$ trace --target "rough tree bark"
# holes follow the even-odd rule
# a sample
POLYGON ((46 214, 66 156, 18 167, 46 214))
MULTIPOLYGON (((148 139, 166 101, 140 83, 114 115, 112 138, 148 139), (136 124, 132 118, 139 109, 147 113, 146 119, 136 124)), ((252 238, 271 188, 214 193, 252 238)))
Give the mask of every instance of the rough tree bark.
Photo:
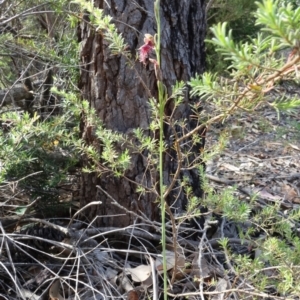
MULTIPOLYGON (((79 84, 82 94, 82 98, 88 100, 106 127, 120 132, 130 134, 134 128, 140 128, 149 133, 150 114, 149 107, 149 93, 139 78, 144 80, 151 94, 155 96, 157 92, 155 75, 152 66, 145 66, 136 59, 133 68, 128 65, 125 58, 121 56, 111 56, 107 43, 100 34, 95 34, 86 22, 81 22, 79 30, 79 39, 81 43, 81 61, 82 65, 79 84)), ((161 52, 163 81, 167 88, 169 93, 176 80, 187 81, 197 73, 202 73, 204 69, 205 0, 161 0, 162 39, 161 52)), ((81 196, 83 205, 95 200, 102 201, 102 205, 92 208, 86 213, 90 219, 98 215, 103 216, 99 218, 101 226, 115 226, 122 227, 133 223, 133 216, 111 204, 111 199, 97 189, 95 185, 99 185, 122 206, 139 214, 141 212, 151 220, 159 219, 159 215, 155 195, 150 193, 143 196, 136 193, 136 185, 128 180, 139 182, 152 187, 154 179, 141 155, 135 154, 132 159, 131 167, 126 174, 127 179, 118 179, 110 175, 99 177, 95 174, 83 175, 82 180, 81 196), (126 214, 122 216, 110 217, 117 214, 126 214)), ((123 36, 134 58, 137 54, 137 50, 143 43, 145 33, 154 35, 156 31, 156 26, 154 18, 153 1, 138 0, 134 1, 118 0, 94 0, 94 6, 104 9, 105 13, 111 15, 119 31, 123 36)), ((171 150, 165 155, 164 166, 164 181, 166 185, 170 183, 177 167, 176 153, 171 150)), ((184 104, 179 107, 173 117, 177 119, 187 119, 189 123, 187 130, 196 126, 190 117, 191 113, 188 103, 192 100, 186 92, 184 104)), ((201 196, 200 182, 196 170, 186 170, 181 172, 181 176, 188 176, 193 187, 195 195, 201 196)), ((179 211, 186 205, 184 193, 170 195, 168 200, 170 204, 177 196, 175 208, 179 211)), ((173 133, 166 125, 165 132, 165 138, 171 149, 173 141, 170 137, 173 133)), ((166 106, 166 115, 172 111, 172 101, 166 106)), ((88 129, 85 125, 83 133, 88 129)), ((196 146, 198 152, 201 145, 196 146)))

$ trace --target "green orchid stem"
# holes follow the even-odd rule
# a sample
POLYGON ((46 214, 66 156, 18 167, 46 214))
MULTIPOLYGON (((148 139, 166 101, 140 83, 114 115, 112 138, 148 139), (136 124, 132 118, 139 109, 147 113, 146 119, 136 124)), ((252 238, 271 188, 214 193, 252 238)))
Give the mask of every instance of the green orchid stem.
MULTIPOLYGON (((167 277, 167 271, 166 248, 166 239, 165 216, 165 202, 164 193, 163 170, 163 163, 164 141, 163 139, 164 135, 164 129, 163 131, 164 123, 164 112, 167 93, 166 95, 164 84, 159 80, 162 80, 157 76, 158 93, 159 107, 159 121, 160 125, 159 144, 159 172, 160 180, 159 185, 160 189, 161 211, 162 233, 162 244, 163 266, 163 271, 164 293, 164 300, 168 300, 167 293, 168 286, 167 277)), ((156 0, 154 3, 154 10, 157 26, 157 31, 155 43, 155 47, 157 63, 157 73, 159 73, 161 64, 160 45, 161 35, 160 12, 160 0, 156 0)))

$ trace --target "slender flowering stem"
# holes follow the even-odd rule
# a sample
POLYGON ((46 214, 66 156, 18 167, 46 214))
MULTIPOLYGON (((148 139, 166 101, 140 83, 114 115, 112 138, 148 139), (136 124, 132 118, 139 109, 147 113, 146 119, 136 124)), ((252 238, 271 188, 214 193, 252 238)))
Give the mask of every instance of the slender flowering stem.
POLYGON ((163 161, 164 143, 163 139, 164 133, 163 129, 164 125, 164 112, 166 100, 167 95, 162 81, 161 68, 160 70, 161 62, 160 44, 161 38, 161 34, 160 11, 160 0, 156 0, 154 4, 154 9, 155 17, 157 25, 157 33, 155 36, 155 42, 156 62, 154 65, 156 76, 158 88, 159 112, 159 122, 160 126, 159 143, 159 166, 160 184, 159 182, 160 190, 161 210, 162 232, 162 244, 163 266, 164 295, 164 299, 167 300, 167 288, 168 290, 167 281, 167 272, 166 249, 166 241, 165 218, 165 201, 164 194, 163 169, 163 161))
POLYGON ((162 238, 162 245, 163 267, 164 291, 164 299, 167 300, 167 288, 168 290, 167 281, 167 271, 166 248, 166 237, 165 218, 166 206, 164 192, 165 194, 165 189, 163 179, 163 164, 164 142, 164 116, 165 104, 167 100, 167 96, 166 89, 163 83, 163 78, 160 66, 161 66, 161 60, 160 47, 161 35, 160 12, 160 0, 156 0, 154 3, 154 9, 155 17, 157 25, 157 33, 154 37, 149 34, 145 34, 144 40, 144 44, 139 48, 139 60, 145 65, 148 61, 153 64, 155 72, 157 83, 158 90, 159 126, 159 173, 160 181, 159 179, 160 198, 161 206, 162 238), (150 54, 155 49, 156 59, 150 58, 150 54))

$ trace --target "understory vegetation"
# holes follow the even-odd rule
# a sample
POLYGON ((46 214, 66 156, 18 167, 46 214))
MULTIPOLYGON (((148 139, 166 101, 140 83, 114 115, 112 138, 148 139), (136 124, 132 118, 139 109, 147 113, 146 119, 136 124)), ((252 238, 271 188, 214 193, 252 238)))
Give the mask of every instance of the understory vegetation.
MULTIPOLYGON (((144 45, 139 45, 136 58, 130 51, 114 20, 93 5, 93 1, 18 1, 14 7, 8 2, 0 3, 0 196, 0 299, 162 299, 280 299, 297 300, 300 294, 300 173, 296 171, 287 176, 280 173, 257 177, 246 174, 231 178, 221 178, 227 171, 240 172, 242 164, 255 162, 255 167, 267 168, 264 149, 238 165, 235 161, 225 161, 222 166, 226 171, 213 175, 219 161, 237 144, 241 149, 255 147, 256 140, 248 140, 250 126, 258 140, 266 135, 267 142, 279 145, 279 139, 287 135, 283 148, 295 151, 279 157, 285 161, 291 161, 287 168, 297 170, 300 150, 299 132, 300 106, 300 1, 264 0, 255 2, 232 0, 207 1, 206 71, 185 82, 176 82, 169 94, 161 73, 161 43, 160 0, 153 2, 157 31, 155 35, 144 33, 144 45), (83 21, 106 41, 112 56, 125 56, 127 64, 133 68, 136 61, 155 70, 157 85, 157 99, 149 98, 151 121, 148 129, 137 128, 127 134, 107 129, 98 112, 82 95, 78 84, 82 46, 78 41, 78 28, 83 21), (143 214, 123 209, 125 214, 131 214, 136 221, 126 228, 101 228, 95 225, 96 219, 88 219, 84 213, 103 203, 92 200, 85 207, 81 205, 82 174, 90 173, 102 176, 113 174, 116 181, 127 176, 134 154, 140 154, 151 174, 155 173, 159 179, 146 187, 142 180, 136 179, 136 191, 142 195, 153 193, 160 211, 160 220, 150 220, 143 214), (192 116, 197 124, 193 130, 186 131, 188 120, 174 120, 173 116, 184 103, 186 92, 190 95, 192 116), (177 154, 177 167, 171 182, 164 182, 164 160, 168 148, 177 154), (178 213, 168 199, 182 192, 188 200, 184 213, 178 213), (196 195, 185 170, 195 169, 200 176, 199 186, 203 196, 196 195), (164 129, 167 124, 172 131, 172 142, 164 140, 164 129), (173 111, 165 114, 166 103, 172 101, 173 111), (281 178, 280 192, 275 188, 281 178), (89 130, 83 132, 84 123, 89 130)), ((100 193, 108 193, 100 186, 96 186, 100 193)), ((107 195, 117 207, 112 195, 107 195)))

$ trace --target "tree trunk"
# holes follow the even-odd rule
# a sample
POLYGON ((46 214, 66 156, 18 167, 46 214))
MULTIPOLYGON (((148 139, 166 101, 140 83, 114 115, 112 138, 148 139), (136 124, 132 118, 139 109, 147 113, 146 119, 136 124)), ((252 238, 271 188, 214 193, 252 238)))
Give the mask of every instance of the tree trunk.
MULTIPOLYGON (((79 39, 81 43, 81 61, 82 65, 79 84, 82 94, 82 98, 88 100, 90 104, 96 111, 106 128, 127 134, 131 133, 133 129, 140 128, 150 135, 149 126, 151 117, 151 113, 148 105, 150 96, 157 96, 156 80, 153 68, 150 64, 145 66, 135 58, 138 54, 138 48, 142 46, 145 33, 154 35, 156 31, 153 6, 153 1, 138 0, 134 1, 118 0, 94 0, 95 7, 104 9, 105 13, 111 15, 119 31, 124 38, 132 54, 134 67, 128 65, 125 58, 121 56, 112 56, 108 48, 108 42, 104 40, 100 34, 95 34, 86 22, 81 23, 79 31, 79 39)), ((205 0, 161 0, 161 26, 162 30, 161 53, 161 65, 163 80, 170 96, 171 86, 175 84, 176 80, 186 82, 197 73, 202 73, 204 68, 205 0)), ((133 223, 135 216, 111 204, 113 198, 121 206, 140 215, 142 214, 151 220, 159 220, 159 211, 156 197, 154 193, 147 193, 142 196, 136 192, 136 182, 152 187, 158 180, 157 172, 152 172, 147 169, 145 155, 133 154, 131 168, 126 173, 126 178, 116 178, 111 175, 84 174, 82 178, 81 196, 83 205, 95 200, 102 201, 102 205, 90 209, 87 215, 90 219, 98 215, 101 226, 112 226, 123 227, 133 223), (100 186, 106 193, 96 188, 96 184, 100 186)), ((164 129, 166 142, 170 147, 164 158, 164 184, 169 185, 177 168, 177 161, 176 152, 172 149, 174 142, 174 132, 166 125, 164 129)), ((185 130, 189 130, 194 127, 189 106, 191 100, 187 91, 184 103, 176 111, 172 118, 177 120, 186 119, 188 124, 185 130)), ((181 171, 180 177, 187 176, 197 196, 201 196, 201 191, 198 173, 195 169, 181 171)), ((173 203, 176 196, 176 203, 172 208, 178 212, 182 211, 187 203, 183 191, 169 194, 168 200, 169 204, 173 203)), ((166 106, 165 114, 170 115, 173 108, 172 100, 166 106)), ((194 151, 198 151, 203 144, 203 138, 201 144, 196 145, 194 151)), ((88 129, 85 123, 83 130, 83 135, 88 129)))

